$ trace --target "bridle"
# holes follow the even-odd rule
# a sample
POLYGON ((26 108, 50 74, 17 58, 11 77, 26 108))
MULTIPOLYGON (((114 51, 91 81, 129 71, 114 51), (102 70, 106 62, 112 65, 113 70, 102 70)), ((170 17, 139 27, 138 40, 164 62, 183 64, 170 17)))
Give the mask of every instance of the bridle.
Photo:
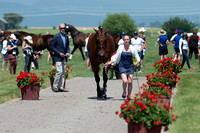
POLYGON ((97 44, 96 48, 97 50, 102 49, 104 49, 105 52, 107 45, 107 38, 108 38, 106 34, 105 36, 97 36, 99 37, 96 36, 96 46, 97 44), (105 45, 103 46, 99 46, 99 40, 98 37, 100 38, 101 39, 102 38, 106 38, 105 41, 105 45))

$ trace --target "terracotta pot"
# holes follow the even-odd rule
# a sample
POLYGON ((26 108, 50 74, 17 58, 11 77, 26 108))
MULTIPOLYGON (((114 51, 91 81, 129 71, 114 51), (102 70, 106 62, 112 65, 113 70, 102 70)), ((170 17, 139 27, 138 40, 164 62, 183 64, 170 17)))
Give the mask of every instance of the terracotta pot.
MULTIPOLYGON (((159 97, 155 97, 156 101, 157 99, 157 104, 163 108, 163 109, 167 109, 163 107, 165 106, 163 105, 170 105, 170 98, 172 98, 168 96, 164 96, 160 98, 159 97)), ((166 110, 169 111, 169 109, 166 110)))
POLYGON ((128 133, 147 133, 147 130, 144 123, 136 123, 132 124, 128 124, 128 133))
POLYGON ((40 85, 35 85, 31 84, 27 86, 25 86, 22 90, 21 88, 21 92, 22 100, 39 100, 39 97, 40 85))
POLYGON ((157 126, 153 128, 147 129, 147 133, 161 133, 162 125, 158 125, 160 126, 157 126))
MULTIPOLYGON (((50 82, 51 88, 53 88, 54 78, 50 78, 50 82)), ((65 89, 66 79, 64 80, 63 89, 65 89)))

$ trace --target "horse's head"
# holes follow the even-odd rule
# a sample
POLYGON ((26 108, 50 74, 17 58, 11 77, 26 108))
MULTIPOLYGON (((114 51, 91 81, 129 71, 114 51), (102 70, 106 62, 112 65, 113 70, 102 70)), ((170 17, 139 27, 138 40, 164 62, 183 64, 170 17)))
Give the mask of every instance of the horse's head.
POLYGON ((65 23, 65 31, 67 35, 68 33, 69 31, 70 33, 70 29, 71 25, 65 23))
POLYGON ((105 53, 107 45, 107 33, 109 30, 109 29, 105 31, 102 31, 94 29, 96 33, 96 46, 98 53, 99 57, 104 57, 105 55, 105 53))

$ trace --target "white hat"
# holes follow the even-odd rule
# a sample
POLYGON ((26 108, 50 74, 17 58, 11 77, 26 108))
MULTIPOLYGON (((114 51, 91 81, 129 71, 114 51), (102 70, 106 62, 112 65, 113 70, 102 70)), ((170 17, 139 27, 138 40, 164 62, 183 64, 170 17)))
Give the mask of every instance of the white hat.
POLYGON ((144 27, 143 27, 139 29, 139 32, 145 32, 146 31, 144 27))
POLYGON ((157 33, 160 35, 166 35, 166 31, 162 29, 157 33))
POLYGON ((11 38, 15 40, 17 40, 16 36, 13 34, 11 34, 10 37, 11 38))
POLYGON ((31 44, 33 44, 33 41, 31 36, 30 35, 25 37, 24 36, 24 40, 26 40, 31 44))

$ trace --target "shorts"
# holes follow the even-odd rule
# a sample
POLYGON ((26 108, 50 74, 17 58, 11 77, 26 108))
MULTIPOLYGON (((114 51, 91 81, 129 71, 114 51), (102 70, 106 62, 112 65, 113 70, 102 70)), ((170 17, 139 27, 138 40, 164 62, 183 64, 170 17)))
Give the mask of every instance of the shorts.
POLYGON ((6 51, 6 54, 2 55, 5 57, 3 58, 7 58, 8 53, 6 51))
POLYGON ((167 55, 168 53, 168 51, 167 46, 164 45, 163 47, 159 47, 159 53, 160 57, 162 55, 167 55))
POLYGON ((88 57, 88 52, 85 52, 86 57, 88 57))
POLYGON ((175 47, 174 48, 176 53, 180 53, 179 48, 175 47))
POLYGON ((143 60, 144 56, 143 51, 141 51, 141 58, 140 56, 141 60, 143 60))

